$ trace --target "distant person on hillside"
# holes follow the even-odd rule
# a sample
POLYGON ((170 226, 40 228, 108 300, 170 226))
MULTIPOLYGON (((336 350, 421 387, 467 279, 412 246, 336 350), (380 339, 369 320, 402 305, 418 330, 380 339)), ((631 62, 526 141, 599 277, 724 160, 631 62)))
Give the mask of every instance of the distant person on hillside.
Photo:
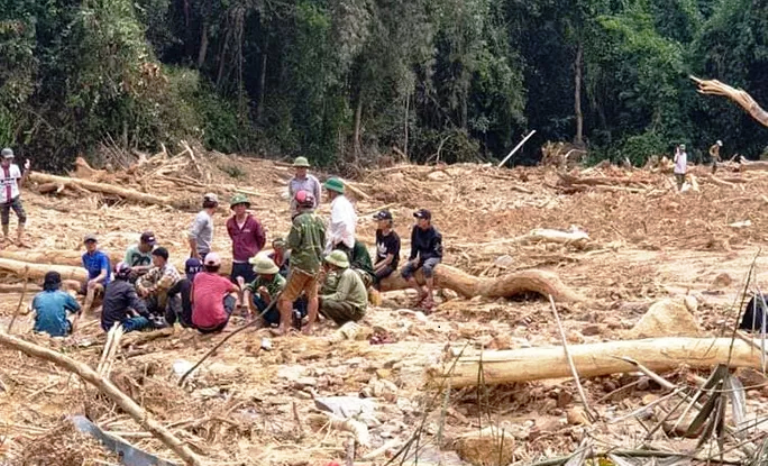
POLYGON ((431 223, 431 211, 424 209, 420 209, 413 214, 418 221, 412 230, 411 241, 411 250, 408 262, 403 268, 401 274, 418 293, 418 297, 414 307, 422 305, 428 312, 434 304, 433 298, 434 282, 433 274, 436 266, 441 262, 443 254, 442 237, 438 230, 431 223), (426 290, 420 286, 414 277, 415 272, 421 268, 426 284, 426 290))
POLYGON ((316 209, 321 198, 321 186, 319 180, 314 176, 308 173, 310 165, 306 157, 297 157, 293 164, 295 171, 295 176, 290 180, 288 193, 291 200, 291 214, 292 218, 298 215, 299 207, 295 199, 296 194, 300 191, 306 191, 313 195, 315 202, 312 209, 316 209))
POLYGON ((85 314, 89 312, 95 298, 104 291, 105 287, 110 283, 111 277, 111 271, 110 260, 108 255, 98 249, 98 244, 96 236, 92 234, 89 234, 84 237, 84 244, 86 248, 86 252, 82 255, 82 263, 87 272, 88 276, 86 284, 82 287, 81 292, 86 295, 84 306, 83 305, 85 314))
POLYGON ((685 181, 687 170, 687 159, 686 146, 683 144, 677 146, 674 158, 674 172, 677 184, 678 191, 682 190, 685 181))
POLYGON ((242 194, 237 194, 230 200, 230 206, 235 214, 226 221, 226 227, 232 242, 233 261, 232 265, 231 280, 241 286, 246 283, 250 283, 256 278, 249 260, 254 257, 265 247, 266 237, 263 227, 255 217, 249 213, 250 203, 247 197, 242 194))
POLYGON ((115 323, 120 323, 125 332, 137 331, 151 327, 150 316, 143 300, 139 298, 134 285, 130 283, 131 269, 126 263, 122 262, 115 267, 115 279, 107 285, 102 306, 101 321, 101 327, 105 332, 109 332, 115 323))
POLYGON ((210 252, 213 239, 214 226, 212 218, 219 204, 217 195, 213 193, 204 194, 203 200, 202 209, 196 216, 189 230, 188 236, 190 251, 190 257, 194 257, 202 262, 206 254, 210 252))
POLYGON ((62 281, 59 272, 51 271, 44 276, 43 291, 35 296, 30 306, 31 310, 35 312, 34 325, 34 332, 46 332, 53 337, 63 337, 72 333, 75 324, 67 319, 67 313, 79 315, 81 308, 79 303, 69 294, 60 290, 62 281))
POLYGON ((398 268, 401 245, 401 241, 399 236, 393 229, 393 217, 390 211, 384 210, 374 215, 374 219, 377 221, 376 240, 376 256, 374 266, 374 271, 377 283, 383 279, 388 277, 398 268))
POLYGON ((342 181, 338 178, 333 177, 327 180, 324 184, 331 202, 331 210, 330 225, 325 254, 329 254, 333 250, 338 249, 344 251, 349 257, 355 243, 355 236, 357 217, 354 206, 345 195, 345 187, 342 181))
POLYGON ((304 191, 299 191, 296 195, 296 200, 298 207, 298 214, 293 219, 291 230, 287 240, 287 247, 291 250, 290 271, 285 288, 278 302, 280 314, 280 323, 278 328, 273 332, 277 335, 285 334, 292 319, 293 303, 304 293, 308 304, 308 324, 301 330, 306 334, 311 334, 318 314, 318 277, 322 263, 322 253, 326 238, 326 230, 325 223, 313 212, 316 201, 311 193, 304 191))
POLYGON ((709 150, 709 154, 712 159, 712 174, 714 175, 717 170, 717 164, 722 161, 720 153, 720 150, 723 145, 722 141, 718 140, 715 144, 711 146, 709 150))
POLYGON ((0 218, 4 236, 3 241, 9 241, 10 210, 13 209, 18 219, 17 242, 19 246, 28 247, 23 238, 25 226, 27 218, 20 199, 20 191, 19 186, 23 184, 27 177, 30 170, 30 161, 26 160, 24 166, 24 171, 20 170, 18 165, 13 163, 15 155, 12 149, 8 148, 4 148, 1 153, 2 159, 0 162, 1 171, 0 169, 0 218))
POLYGON ((203 264, 203 271, 195 275, 192 287, 192 321, 196 329, 202 333, 214 333, 222 331, 227 325, 236 305, 237 300, 236 294, 241 290, 228 279, 219 275, 219 270, 221 266, 221 259, 217 253, 209 252, 203 264))
POLYGON ((132 271, 135 276, 141 276, 148 272, 152 265, 152 252, 156 244, 156 239, 154 233, 150 231, 146 231, 141 234, 139 243, 131 246, 126 250, 125 256, 123 261, 131 267, 132 271))

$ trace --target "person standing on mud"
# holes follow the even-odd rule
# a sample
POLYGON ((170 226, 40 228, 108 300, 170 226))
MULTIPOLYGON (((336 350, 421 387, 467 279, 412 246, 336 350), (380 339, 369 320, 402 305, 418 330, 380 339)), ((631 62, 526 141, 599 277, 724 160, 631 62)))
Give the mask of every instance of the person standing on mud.
POLYGON ((18 219, 17 242, 19 246, 28 247, 23 238, 24 230, 27 217, 20 200, 20 192, 19 187, 25 181, 30 169, 30 161, 26 160, 24 166, 24 171, 20 170, 18 165, 13 164, 15 155, 12 149, 8 148, 4 148, 1 153, 2 157, 0 175, 0 219, 2 224, 3 234, 3 241, 9 241, 10 210, 13 209, 18 219))
POLYGON ((230 200, 230 208, 235 214, 227 220, 226 225, 229 236, 232 241, 232 247, 233 259, 231 275, 231 281, 242 287, 244 284, 253 282, 257 277, 248 261, 254 257, 264 248, 266 241, 266 235, 260 222, 248 212, 251 204, 244 194, 237 194, 230 200))
POLYGON ((345 195, 345 187, 342 181, 338 178, 334 177, 327 180, 324 185, 327 191, 331 206, 330 227, 325 253, 329 255, 332 250, 338 249, 343 251, 350 257, 355 244, 355 239, 357 216, 353 205, 345 195))
POLYGON ((684 144, 680 144, 676 149, 674 160, 674 172, 677 184, 678 191, 681 191, 685 181, 687 169, 687 157, 686 148, 684 144))
POLYGON ((203 262, 205 257, 210 251, 213 238, 214 225, 212 218, 219 204, 217 195, 213 193, 204 194, 202 209, 195 218, 190 228, 188 237, 190 250, 190 257, 195 258, 203 262))
POLYGON ((712 159, 712 174, 714 175, 717 170, 717 166, 718 162, 721 162, 720 150, 723 144, 721 140, 717 140, 715 144, 711 146, 709 150, 709 154, 712 159))
POLYGON ((316 209, 321 198, 321 186, 319 180, 314 176, 308 173, 310 165, 306 157, 297 157, 293 164, 295 170, 295 176, 289 182, 289 194, 291 201, 291 214, 292 218, 299 214, 299 207, 295 199, 296 195, 299 191, 306 191, 313 195, 314 201, 313 209, 316 209))

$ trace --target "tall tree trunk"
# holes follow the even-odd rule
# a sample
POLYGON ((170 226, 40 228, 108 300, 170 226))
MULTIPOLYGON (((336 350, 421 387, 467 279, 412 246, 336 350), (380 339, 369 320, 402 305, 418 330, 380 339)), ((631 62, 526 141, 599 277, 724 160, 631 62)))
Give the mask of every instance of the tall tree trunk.
POLYGON ((583 115, 581 103, 581 98, 582 76, 583 71, 582 67, 583 55, 583 46, 580 40, 577 49, 574 71, 574 83, 575 87, 574 94, 574 106, 576 121, 576 132, 574 140, 574 144, 583 145, 583 115))
POLYGON ((361 153, 361 145, 360 140, 362 111, 363 105, 363 94, 361 89, 358 93, 357 104, 355 112, 354 121, 354 153, 355 161, 359 160, 361 153))
POLYGON ((405 103, 404 120, 404 149, 403 151, 407 158, 409 158, 409 148, 408 150, 409 142, 409 113, 410 93, 408 93, 406 97, 405 103))
POLYGON ((217 76, 216 85, 218 89, 220 89, 224 74, 226 59, 230 38, 231 33, 231 29, 227 27, 227 32, 225 36, 224 43, 222 47, 222 50, 219 56, 219 68, 217 76))
POLYGON ((266 46, 266 39, 264 48, 262 52, 260 74, 258 85, 257 93, 258 97, 256 111, 256 122, 260 121, 262 115, 265 97, 266 82, 267 68, 267 62, 268 56, 266 46))
POLYGON ((197 68, 200 69, 202 68, 205 62, 206 57, 209 43, 209 27, 207 19, 204 24, 202 32, 201 43, 197 60, 197 68))

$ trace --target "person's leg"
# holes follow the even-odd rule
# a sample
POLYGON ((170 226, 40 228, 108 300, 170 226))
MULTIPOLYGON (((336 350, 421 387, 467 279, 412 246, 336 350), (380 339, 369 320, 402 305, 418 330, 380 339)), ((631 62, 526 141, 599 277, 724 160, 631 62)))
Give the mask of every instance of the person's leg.
POLYGON ((308 281, 312 280, 312 276, 296 271, 292 271, 289 275, 286 285, 278 301, 277 305, 280 317, 278 328, 273 332, 277 335, 281 335, 288 331, 288 326, 291 322, 292 304, 301 294, 308 281))
POLYGON ((252 300, 257 313, 257 317, 261 314, 261 320, 268 326, 280 323, 280 313, 277 307, 277 303, 270 308, 266 313, 264 311, 270 306, 259 296, 255 294, 252 300))
POLYGON ((19 246, 27 246, 23 239, 24 231, 27 218, 25 211, 18 196, 12 201, 11 206, 16 214, 18 219, 17 242, 19 246))
POLYGON ((325 317, 334 321, 338 325, 340 326, 350 321, 355 321, 359 320, 361 316, 359 314, 356 307, 350 303, 346 302, 342 302, 325 299, 321 303, 319 312, 325 317))
POLYGON ((129 318, 125 319, 120 323, 123 327, 125 333, 142 330, 150 326, 150 321, 146 318, 142 316, 136 316, 129 318))
POLYGON ((417 298, 413 305, 415 307, 419 306, 423 300, 427 297, 427 293, 425 291, 418 283, 413 276, 418 269, 419 268, 408 262, 403 268, 401 273, 402 277, 406 280, 410 287, 414 289, 417 293, 417 298))
POLYGON ((103 290, 103 285, 99 284, 87 285, 87 289, 85 301, 83 307, 83 313, 87 315, 90 311, 96 296, 99 293, 103 290))
POLYGON ((425 278, 427 289, 428 294, 425 302, 425 306, 429 309, 434 303, 433 299, 434 281, 434 271, 435 267, 439 264, 440 260, 436 258, 432 258, 425 261, 422 267, 422 272, 425 278))
POLYGON ((311 335, 319 313, 318 285, 317 277, 313 276, 304 288, 308 305, 308 317, 307 324, 301 331, 306 335, 311 335))
POLYGON ((11 207, 11 203, 9 201, 8 203, 0 204, 0 224, 2 225, 3 235, 3 241, 8 241, 9 239, 10 212, 11 207))

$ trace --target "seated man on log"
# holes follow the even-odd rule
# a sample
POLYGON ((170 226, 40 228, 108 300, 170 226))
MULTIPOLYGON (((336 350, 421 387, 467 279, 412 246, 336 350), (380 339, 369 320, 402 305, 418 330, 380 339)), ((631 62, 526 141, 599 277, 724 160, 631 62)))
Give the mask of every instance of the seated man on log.
POLYGON ((426 311, 430 310, 434 304, 433 298, 434 282, 433 273, 436 266, 441 262, 443 253, 442 242, 442 237, 438 230, 431 224, 431 211, 424 209, 420 209, 413 214, 418 223, 413 227, 411 238, 411 250, 408 263, 403 268, 401 275, 418 293, 418 297, 413 307, 423 306, 426 311), (419 285, 414 277, 415 272, 421 268, 426 284, 426 291, 419 285))
POLYGON ((182 279, 174 265, 168 262, 169 254, 167 250, 163 247, 158 247, 152 253, 153 265, 146 274, 139 279, 137 283, 137 291, 140 297, 144 299, 149 313, 155 316, 162 316, 165 314, 169 290, 182 279))
POLYGON ((146 231, 141 234, 139 243, 131 246, 126 250, 125 256, 123 261, 131 267, 133 272, 136 277, 146 274, 152 266, 152 251, 156 244, 156 239, 154 233, 150 231, 146 231))
POLYGON ((104 296, 101 318, 101 327, 105 332, 109 332, 115 323, 119 323, 123 326, 124 332, 138 331, 151 327, 150 316, 144 301, 139 298, 134 285, 130 283, 131 267, 121 261, 115 268, 115 279, 107 285, 104 296))
POLYGON ((62 281, 59 272, 51 271, 44 276, 43 291, 35 296, 30 306, 31 310, 35 312, 34 331, 47 333, 52 337, 65 337, 73 332, 74 324, 67 319, 67 312, 79 315, 81 310, 80 304, 69 294, 60 290, 62 281))
POLYGON ((279 274, 287 279, 290 266, 290 251, 286 251, 286 241, 282 238, 277 238, 272 241, 273 252, 266 256, 270 259, 279 267, 279 274))
POLYGON ((350 321, 359 321, 365 316, 368 298, 365 285, 358 273, 351 268, 347 256, 343 251, 334 250, 324 260, 327 274, 319 296, 320 308, 320 313, 325 317, 332 320, 340 326, 350 321))
POLYGON ((178 281, 174 286, 170 288, 167 294, 168 298, 165 319, 168 324, 173 326, 177 319, 183 328, 193 328, 192 317, 192 300, 191 296, 192 284, 196 275, 202 271, 202 264, 197 258, 188 258, 185 264, 185 277, 178 281))
MULTIPOLYGON (((258 316, 264 312, 283 290, 286 284, 285 278, 279 274, 280 270, 270 258, 257 256, 251 260, 253 271, 257 274, 257 278, 245 287, 245 299, 253 316, 258 316)), ((270 310, 261 317, 264 326, 280 325, 280 314, 277 306, 273 306, 270 310)), ((293 311, 294 317, 302 319, 307 315, 307 301, 303 297, 293 302, 293 311)))
POLYGON ((13 161, 15 156, 13 150, 5 147, 2 151, 2 161, 0 164, 0 197, 0 219, 2 224, 3 234, 3 241, 9 241, 10 214, 10 210, 13 209, 18 219, 17 240, 18 245, 24 247, 28 247, 23 238, 25 225, 27 217, 23 207, 21 203, 19 186, 23 184, 29 174, 30 164, 29 160, 26 160, 23 172, 13 161))
POLYGON ((209 252, 204 260, 203 271, 195 276, 192 287, 191 303, 193 307, 192 312, 192 321, 196 329, 202 333, 213 333, 222 331, 226 326, 236 305, 239 288, 227 278, 219 275, 222 260, 216 252, 209 252))
POLYGON ((88 279, 81 291, 86 296, 84 304, 84 312, 87 313, 91 310, 95 297, 103 292, 105 287, 110 283, 111 277, 111 269, 109 256, 98 249, 98 244, 96 236, 92 234, 87 234, 84 239, 84 244, 86 248, 86 252, 82 255, 82 263, 88 274, 88 279))
POLYGON ((401 241, 399 236, 393 229, 393 218, 391 212, 384 210, 374 215, 374 219, 377 221, 376 240, 376 258, 373 266, 377 285, 380 280, 390 276, 398 268, 401 245, 401 241))
POLYGON ((280 323, 278 328, 272 332, 277 336, 285 334, 291 320, 294 302, 304 294, 308 303, 308 324, 301 330, 306 334, 311 334, 318 312, 318 302, 317 291, 318 276, 322 263, 322 253, 326 238, 326 230, 324 222, 315 213, 315 200, 313 195, 306 191, 300 191, 295 195, 299 213, 293 218, 291 230, 286 244, 291 251, 290 270, 286 286, 277 303, 280 314, 280 323))

